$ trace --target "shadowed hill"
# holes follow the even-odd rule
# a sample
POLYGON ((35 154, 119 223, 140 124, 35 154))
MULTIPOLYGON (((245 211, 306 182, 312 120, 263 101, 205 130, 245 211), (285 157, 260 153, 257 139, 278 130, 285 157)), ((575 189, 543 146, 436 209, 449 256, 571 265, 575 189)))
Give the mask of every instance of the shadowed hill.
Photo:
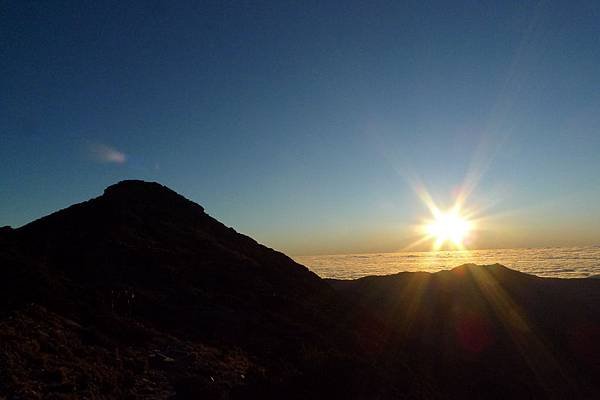
POLYGON ((466 265, 435 273, 400 273, 388 276, 371 276, 352 281, 329 280, 330 284, 354 303, 359 308, 367 308, 387 323, 389 344, 383 352, 408 355, 410 366, 417 369, 439 385, 440 391, 448 396, 462 397, 472 393, 494 398, 564 398, 569 396, 591 398, 597 390, 600 355, 600 286, 595 279, 556 279, 542 278, 518 272, 497 264, 486 266, 466 265))
MULTIPOLYGON (((355 332, 347 329, 344 304, 330 286, 305 267, 222 224, 205 213, 203 208, 159 184, 139 181, 124 181, 107 188, 102 196, 57 212, 15 230, 5 229, 0 233, 1 310, 8 318, 6 332, 18 331, 16 324, 30 326, 43 319, 49 343, 62 343, 62 349, 70 343, 76 348, 52 356, 56 365, 82 365, 71 373, 86 381, 78 390, 85 395, 129 396, 146 398, 137 388, 100 383, 128 381, 122 374, 143 373, 144 379, 162 382, 150 393, 170 393, 178 398, 189 396, 244 397, 251 393, 261 397, 280 397, 282 392, 302 398, 330 390, 362 392, 346 382, 361 374, 365 382, 381 380, 380 374, 368 365, 355 332), (106 374, 89 378, 95 367, 74 355, 78 351, 100 359, 106 374), (66 344, 63 337, 53 337, 53 332, 69 332, 72 338, 66 344), (330 372, 326 385, 321 372, 325 364, 330 372), (124 361, 137 366, 134 372, 122 365, 124 361), (212 365, 203 359, 203 353, 211 354, 212 365), (160 359, 177 360, 161 363, 160 359)), ((23 348, 12 348, 0 368, 24 374, 14 382, 7 378, 0 386, 0 394, 31 385, 47 388, 55 383, 49 378, 28 376, 22 369, 33 368, 22 360, 43 356, 36 354, 22 354, 23 348)), ((26 336, 29 341, 40 344, 45 339, 26 336)), ((393 386, 379 385, 381 390, 393 392, 393 386)))
MULTIPOLYGON (((208 216, 201 207, 159 184, 136 181, 125 181, 109 187, 101 197, 70 207, 17 229, 11 235, 19 251, 29 259, 44 264, 43 272, 58 285, 70 285, 96 289, 106 296, 105 289, 126 291, 134 286, 139 292, 135 298, 136 312, 150 311, 155 317, 162 304, 168 304, 170 300, 164 298, 152 305, 153 310, 144 310, 145 301, 152 303, 152 291, 158 291, 185 306, 187 296, 208 296, 208 291, 217 290, 222 297, 252 290, 253 302, 259 303, 273 297, 292 303, 326 295, 331 289, 314 274, 284 255, 263 246, 208 216), (206 293, 190 292, 196 286, 204 287, 206 293)), ((102 303, 111 299, 97 298, 102 303)))
POLYGON ((542 279, 495 265, 483 267, 468 265, 437 273, 405 273, 347 281, 324 280, 281 253, 261 245, 210 217, 203 208, 160 184, 126 180, 106 189, 102 196, 64 209, 17 229, 0 228, 0 398, 31 399, 120 398, 143 399, 351 398, 362 399, 410 398, 592 398, 598 389, 600 328, 600 279, 542 279))

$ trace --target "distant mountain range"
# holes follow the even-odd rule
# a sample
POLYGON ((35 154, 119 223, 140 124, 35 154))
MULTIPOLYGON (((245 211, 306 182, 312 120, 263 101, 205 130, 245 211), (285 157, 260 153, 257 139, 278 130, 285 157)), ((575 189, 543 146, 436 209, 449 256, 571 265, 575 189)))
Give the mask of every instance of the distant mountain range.
POLYGON ((594 398, 600 391, 600 279, 545 279, 513 271, 499 265, 483 266, 467 265, 439 273, 408 273, 346 281, 322 279, 283 254, 266 247, 213 219, 199 206, 158 183, 124 181, 107 188, 100 197, 69 207, 17 229, 0 228, 0 398, 12 399, 220 399, 273 398, 282 399, 337 398, 371 399, 398 398, 594 398))

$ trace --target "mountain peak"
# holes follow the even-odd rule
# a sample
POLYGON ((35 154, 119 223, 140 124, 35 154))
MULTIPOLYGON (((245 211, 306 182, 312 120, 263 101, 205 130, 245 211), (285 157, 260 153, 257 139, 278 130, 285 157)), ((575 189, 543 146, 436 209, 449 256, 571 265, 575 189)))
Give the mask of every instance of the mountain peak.
POLYGON ((475 275, 484 273, 485 274, 490 274, 496 277, 502 276, 506 278, 527 278, 531 277, 531 275, 518 271, 509 268, 503 265, 498 263, 485 265, 480 265, 472 263, 468 263, 453 268, 449 271, 457 275, 465 275, 465 271, 466 272, 471 275, 475 274, 475 275))
POLYGON ((106 199, 115 200, 120 202, 135 203, 145 203, 149 202, 162 204, 166 206, 184 203, 193 204, 194 207, 198 207, 204 212, 204 207, 192 202, 169 188, 157 182, 151 182, 140 180, 123 180, 106 188, 102 197, 106 199))
POLYGON ((132 188, 140 188, 145 187, 147 188, 166 189, 170 191, 171 190, 157 182, 153 182, 135 179, 130 179, 128 180, 123 180, 109 186, 105 190, 105 192, 109 191, 128 190, 132 188))
POLYGON ((152 195, 169 193, 170 194, 176 194, 174 191, 163 185, 157 182, 152 182, 140 180, 123 180, 107 187, 104 191, 105 196, 138 194, 145 195, 152 195))

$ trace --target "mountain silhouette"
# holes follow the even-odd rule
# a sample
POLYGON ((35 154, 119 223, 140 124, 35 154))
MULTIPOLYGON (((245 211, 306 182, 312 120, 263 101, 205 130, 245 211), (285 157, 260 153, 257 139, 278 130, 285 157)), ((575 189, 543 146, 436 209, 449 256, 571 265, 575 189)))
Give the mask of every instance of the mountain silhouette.
POLYGON ((303 266, 208 216, 203 208, 158 183, 125 180, 107 188, 101 196, 67 208, 18 228, 0 227, 0 398, 15 399, 129 398, 133 399, 342 398, 454 398, 475 396, 492 398, 591 397, 599 390, 600 281, 595 279, 546 279, 524 274, 496 265, 482 267, 467 265, 436 273, 407 273, 349 281, 323 280, 303 266))
POLYGON ((385 350, 389 353, 406 355, 408 363, 435 382, 439 391, 449 397, 469 397, 469 393, 486 398, 593 398, 597 392, 600 369, 600 285, 593 279, 564 279, 542 278, 515 271, 498 264, 483 266, 468 264, 445 271, 431 273, 421 272, 367 277, 351 281, 329 280, 330 284, 358 305, 368 308, 387 324, 388 335, 392 338, 385 350))
POLYGON ((78 390, 79 395, 145 398, 149 395, 174 398, 279 397, 292 389, 298 399, 333 389, 350 392, 347 376, 361 371, 363 378, 379 380, 379 374, 361 354, 362 350, 354 344, 355 333, 347 330, 340 316, 348 314, 345 304, 325 281, 283 254, 268 248, 222 224, 205 213, 203 208, 160 184, 137 181, 123 181, 106 189, 102 196, 57 212, 17 229, 3 229, 0 238, 2 308, 10 323, 6 330, 17 329, 14 324, 47 324, 44 337, 13 337, 12 343, 35 342, 36 350, 12 348, 1 369, 23 376, 6 378, 0 386, 0 394, 21 393, 31 390, 47 395, 78 390), (49 358, 53 367, 40 362, 52 376, 34 376, 27 371, 37 369, 29 360, 49 358), (51 355, 36 348, 46 339, 53 342, 51 355), (77 352, 95 359, 99 350, 105 361, 88 364, 77 352), (322 376, 323 363, 332 375, 322 376), (73 337, 62 343, 65 331, 73 337), (149 389, 144 381, 154 382, 149 389), (331 381, 337 373, 338 384, 331 381), (346 355, 345 348, 355 349, 346 355), (56 346, 64 350, 56 354, 56 346), (61 332, 59 339, 52 333, 61 332))

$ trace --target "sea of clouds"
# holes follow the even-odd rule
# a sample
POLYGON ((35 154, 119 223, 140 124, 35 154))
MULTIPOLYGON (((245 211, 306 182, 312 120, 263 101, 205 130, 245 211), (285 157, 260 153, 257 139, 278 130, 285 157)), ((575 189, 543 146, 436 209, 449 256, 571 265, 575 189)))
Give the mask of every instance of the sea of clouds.
POLYGON ((449 269, 465 263, 473 263, 483 265, 499 263, 513 269, 543 277, 582 278, 600 275, 600 246, 581 247, 479 250, 461 251, 414 252, 361 254, 304 256, 293 257, 296 261, 308 267, 320 276, 325 278, 354 279, 370 275, 385 275, 405 271, 423 271, 434 272, 445 269, 449 269))

